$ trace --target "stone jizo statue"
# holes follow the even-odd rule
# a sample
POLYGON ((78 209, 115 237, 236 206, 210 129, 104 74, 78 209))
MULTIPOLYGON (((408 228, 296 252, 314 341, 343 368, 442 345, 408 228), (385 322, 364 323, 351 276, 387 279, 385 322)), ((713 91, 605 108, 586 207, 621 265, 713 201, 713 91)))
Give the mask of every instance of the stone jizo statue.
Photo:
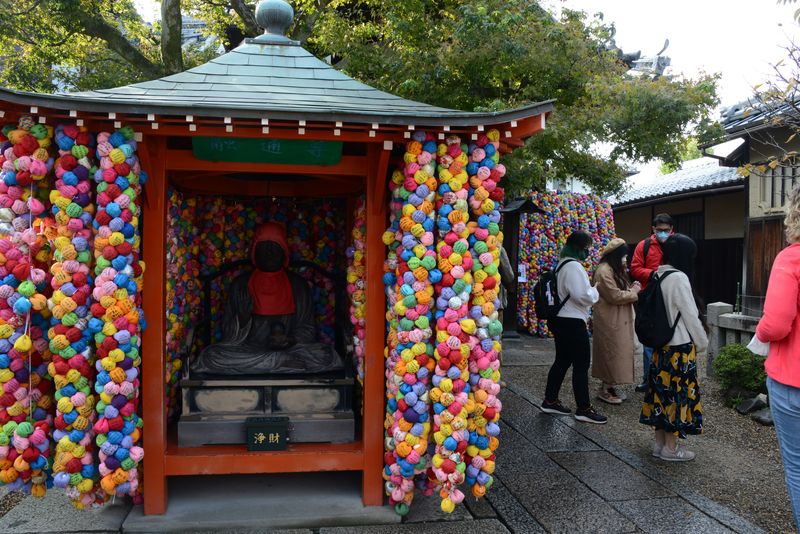
POLYGON ((287 271, 289 256, 288 245, 284 228, 276 223, 265 223, 257 228, 251 249, 251 257, 254 269, 237 277, 232 283, 228 300, 223 311, 223 340, 203 349, 190 366, 192 374, 238 375, 315 373, 341 369, 343 365, 340 357, 332 347, 317 341, 313 301, 306 281, 296 274, 287 271))

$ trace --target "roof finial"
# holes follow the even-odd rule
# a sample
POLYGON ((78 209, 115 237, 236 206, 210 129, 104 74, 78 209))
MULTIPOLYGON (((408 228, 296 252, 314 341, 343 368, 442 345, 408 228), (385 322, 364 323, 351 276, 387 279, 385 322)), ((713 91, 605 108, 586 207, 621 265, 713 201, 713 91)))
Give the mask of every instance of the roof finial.
POLYGON ((258 26, 265 28, 265 35, 278 36, 285 36, 286 31, 293 22, 294 11, 291 5, 287 2, 283 0, 260 0, 256 8, 255 15, 258 26))

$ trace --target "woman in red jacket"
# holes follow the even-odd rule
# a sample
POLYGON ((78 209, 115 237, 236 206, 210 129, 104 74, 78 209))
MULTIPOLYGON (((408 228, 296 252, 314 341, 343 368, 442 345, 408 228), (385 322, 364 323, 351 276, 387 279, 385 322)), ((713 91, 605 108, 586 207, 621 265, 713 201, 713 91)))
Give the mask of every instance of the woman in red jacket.
POLYGON ((770 344, 765 366, 770 405, 781 450, 787 486, 794 512, 796 523, 800 531, 800 438, 800 348, 800 186, 792 191, 784 223, 786 236, 789 245, 778 254, 772 266, 763 315, 756 330, 756 336, 759 341, 770 344))

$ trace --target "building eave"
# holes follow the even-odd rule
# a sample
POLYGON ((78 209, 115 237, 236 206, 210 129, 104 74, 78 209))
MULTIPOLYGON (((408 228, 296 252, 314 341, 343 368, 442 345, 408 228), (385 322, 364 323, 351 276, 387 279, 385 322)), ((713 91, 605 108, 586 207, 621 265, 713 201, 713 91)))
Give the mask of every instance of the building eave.
POLYGON ((291 120, 302 120, 324 122, 345 122, 357 124, 371 124, 428 126, 432 127, 493 125, 506 123, 552 112, 554 100, 538 102, 512 109, 495 112, 468 112, 456 110, 430 111, 420 112, 362 113, 343 110, 311 111, 304 109, 255 109, 251 107, 228 105, 223 107, 213 104, 193 103, 189 105, 176 105, 172 103, 152 101, 145 104, 108 98, 94 98, 71 94, 43 94, 0 88, 0 101, 25 106, 34 106, 66 111, 113 113, 171 116, 200 115, 213 118, 233 118, 291 120))

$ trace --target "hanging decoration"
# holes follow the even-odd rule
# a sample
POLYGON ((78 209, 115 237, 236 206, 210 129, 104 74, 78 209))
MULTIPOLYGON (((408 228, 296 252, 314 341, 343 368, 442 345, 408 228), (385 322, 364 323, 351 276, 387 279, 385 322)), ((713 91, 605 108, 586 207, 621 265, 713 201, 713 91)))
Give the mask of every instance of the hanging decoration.
POLYGON ((53 262, 50 266, 52 293, 49 303, 53 316, 48 335, 53 356, 51 371, 57 389, 56 394, 57 407, 53 436, 56 443, 56 452, 53 468, 56 487, 67 488, 68 495, 78 507, 84 507, 93 504, 96 479, 92 425, 95 419, 94 411, 96 398, 92 390, 93 371, 91 364, 93 349, 88 323, 90 316, 92 281, 91 275, 94 209, 91 175, 95 170, 95 138, 85 130, 74 125, 59 125, 56 130, 56 143, 59 150, 59 157, 55 165, 55 188, 50 194, 55 225, 47 230, 48 237, 54 244, 53 262))
POLYGON ((519 263, 525 269, 526 281, 518 284, 518 296, 517 305, 519 321, 530 333, 537 335, 549 335, 545 322, 536 316, 533 304, 533 287, 544 269, 554 269, 557 265, 560 251, 572 230, 582 229, 592 234, 593 242, 588 259, 583 264, 591 276, 595 265, 599 262, 600 252, 609 241, 615 237, 613 210, 609 201, 593 194, 582 194, 558 191, 530 192, 527 196, 547 213, 523 215, 520 220, 519 263))
POLYGON ((495 452, 499 444, 498 436, 500 431, 499 423, 501 404, 497 396, 500 390, 500 361, 502 325, 498 319, 500 276, 498 270, 502 234, 499 229, 500 215, 499 208, 505 194, 499 183, 505 173, 505 167, 499 161, 499 131, 491 130, 469 146, 469 162, 467 166, 472 193, 469 200, 470 212, 470 242, 472 254, 475 261, 473 268, 474 280, 470 302, 470 315, 476 322, 477 343, 472 347, 469 364, 472 406, 473 410, 469 423, 470 436, 467 457, 466 482, 471 485, 473 496, 481 497, 492 484, 495 461, 495 452))
POLYGON ((31 116, 23 116, 16 127, 8 126, 3 129, 3 140, 0 158, 0 233, 4 237, 0 242, 0 387, 0 483, 15 491, 21 489, 41 498, 46 490, 46 471, 49 465, 52 394, 52 386, 47 377, 47 365, 50 355, 45 334, 48 316, 46 271, 42 269, 49 254, 42 231, 46 208, 40 197, 47 190, 46 177, 52 169, 53 162, 48 150, 52 143, 53 129, 35 122, 31 116))
POLYGON ((353 360, 359 382, 363 387, 364 375, 365 338, 366 271, 365 257, 366 251, 365 241, 366 235, 366 220, 365 201, 364 197, 359 197, 354 216, 353 228, 351 233, 352 239, 352 245, 347 249, 346 254, 348 261, 347 284, 347 291, 350 298, 350 318, 353 328, 352 342, 353 346, 353 360))
POLYGON ((116 495, 138 496, 139 492, 138 466, 144 455, 140 445, 142 421, 137 413, 139 399, 140 335, 145 326, 140 307, 144 265, 139 259, 140 240, 139 231, 140 197, 147 176, 141 169, 136 153, 137 146, 132 128, 125 127, 110 134, 106 132, 97 135, 99 167, 94 176, 97 186, 97 212, 95 218, 95 275, 93 295, 96 302, 91 307, 93 317, 88 324, 96 344, 95 364, 97 375, 94 386, 99 398, 97 405, 97 420, 94 424, 98 445, 100 485, 104 500, 116 495))
POLYGON ((400 386, 404 383, 401 377, 396 374, 395 370, 400 360, 398 337, 399 319, 396 309, 398 298, 397 282, 398 252, 402 248, 400 239, 402 235, 399 224, 402 217, 403 201, 401 193, 404 176, 403 171, 398 169, 393 172, 389 185, 391 192, 391 201, 389 209, 389 227, 383 234, 382 239, 387 248, 383 279, 387 308, 386 312, 387 336, 384 352, 385 395, 384 444, 384 469, 383 474, 385 491, 388 496, 394 494, 397 498, 396 510, 400 513, 407 513, 408 507, 402 501, 407 491, 413 491, 413 486, 404 480, 395 454, 396 446, 394 431, 396 418, 400 417, 397 408, 397 402, 401 395, 400 386))
POLYGON ((436 446, 431 462, 432 482, 440 489, 441 509, 449 514, 463 499, 465 494, 458 488, 464 481, 465 468, 464 455, 468 442, 467 426, 470 388, 468 367, 470 348, 475 342, 475 321, 467 315, 472 283, 473 260, 469 247, 468 176, 466 171, 467 157, 459 137, 450 135, 444 143, 439 144, 437 153, 439 186, 436 199, 438 235, 437 260, 443 278, 437 287, 436 310, 436 367, 430 394, 434 413, 433 433, 436 446))
POLYGON ((167 239, 168 246, 166 262, 167 275, 166 318, 167 322, 165 376, 166 391, 165 408, 168 416, 178 415, 180 391, 178 384, 181 377, 183 362, 182 355, 190 350, 189 332, 201 313, 202 306, 201 297, 197 280, 200 273, 200 265, 197 259, 200 246, 200 237, 195 222, 197 207, 197 199, 173 189, 167 191, 169 196, 167 239))
POLYGON ((389 245, 396 239, 401 244, 397 248, 397 301, 393 308, 398 317, 397 346, 399 357, 395 364, 393 380, 398 383, 398 394, 389 402, 393 420, 388 431, 391 438, 389 448, 392 455, 390 470, 389 500, 399 514, 405 515, 413 498, 414 477, 425 472, 430 420, 428 390, 429 377, 434 368, 432 334, 434 284, 441 280, 441 273, 437 266, 434 244, 435 215, 434 206, 437 183, 435 176, 435 162, 436 144, 432 135, 416 131, 406 148, 401 186, 398 191, 403 203, 397 235, 387 231, 383 241, 389 245))

